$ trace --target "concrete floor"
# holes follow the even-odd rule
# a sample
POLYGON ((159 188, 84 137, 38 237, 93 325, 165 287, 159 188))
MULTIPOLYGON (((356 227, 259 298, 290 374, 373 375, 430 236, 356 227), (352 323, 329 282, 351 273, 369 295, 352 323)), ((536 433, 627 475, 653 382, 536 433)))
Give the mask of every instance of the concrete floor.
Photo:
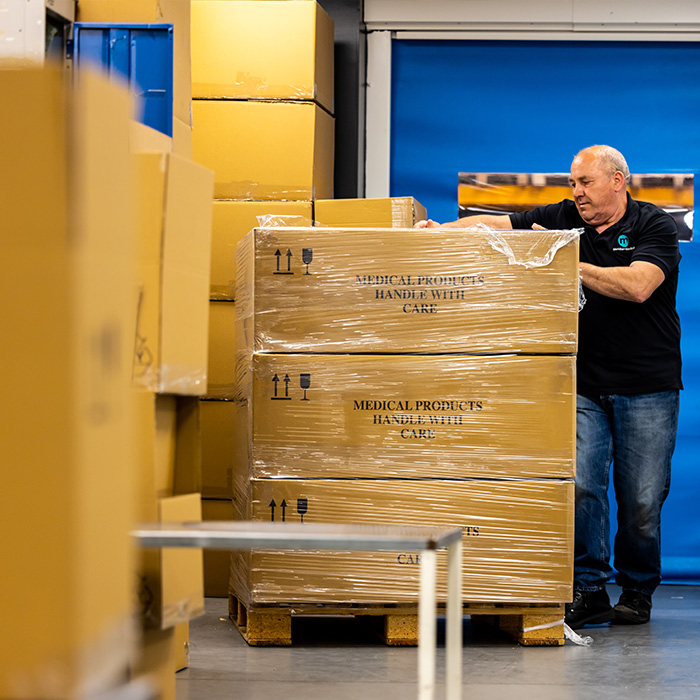
MULTIPOLYGON (((628 700, 700 700, 700 586, 661 586, 654 596, 651 623, 640 626, 590 626, 580 632, 595 639, 591 647, 578 646, 568 641, 562 647, 520 647, 489 628, 473 626, 469 617, 464 618, 464 700, 628 700)), ((226 599, 206 599, 206 614, 190 624, 190 666, 176 675, 177 700, 404 700, 417 696, 417 651, 415 647, 387 647, 351 617, 293 617, 293 647, 249 647, 228 619, 226 599)), ((439 682, 444 676, 444 648, 441 634, 437 673, 439 682)), ((618 598, 619 588, 608 587, 614 604, 618 598)), ((436 699, 444 698, 444 686, 439 685, 436 699)), ((444 635, 444 620, 439 629, 444 635)))

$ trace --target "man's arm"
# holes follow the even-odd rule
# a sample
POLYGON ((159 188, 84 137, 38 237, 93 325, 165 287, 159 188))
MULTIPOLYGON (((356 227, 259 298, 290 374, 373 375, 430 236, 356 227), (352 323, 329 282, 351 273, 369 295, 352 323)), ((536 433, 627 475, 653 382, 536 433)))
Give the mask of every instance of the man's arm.
POLYGON ((582 283, 586 287, 605 296, 638 303, 646 301, 656 289, 665 280, 665 275, 661 268, 652 263, 641 261, 634 261, 629 266, 613 267, 601 267, 582 262, 578 264, 582 283))
POLYGON ((441 224, 429 219, 420 221, 415 224, 413 228, 467 228, 476 224, 481 223, 495 229, 513 229, 508 215, 474 215, 461 218, 455 221, 445 223, 441 224))

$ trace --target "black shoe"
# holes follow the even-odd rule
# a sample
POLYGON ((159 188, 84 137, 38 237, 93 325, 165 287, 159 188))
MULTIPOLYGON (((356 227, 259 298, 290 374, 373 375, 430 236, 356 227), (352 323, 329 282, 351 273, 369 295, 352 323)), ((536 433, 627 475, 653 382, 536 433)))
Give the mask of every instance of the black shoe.
POLYGON ((602 589, 594 591, 575 591, 573 602, 566 606, 565 617, 565 623, 574 630, 590 624, 600 624, 610 622, 614 616, 613 610, 606 589, 602 589))
POLYGON ((651 596, 640 592, 623 590, 619 600, 614 609, 614 624, 643 624, 649 622, 652 605, 651 596))

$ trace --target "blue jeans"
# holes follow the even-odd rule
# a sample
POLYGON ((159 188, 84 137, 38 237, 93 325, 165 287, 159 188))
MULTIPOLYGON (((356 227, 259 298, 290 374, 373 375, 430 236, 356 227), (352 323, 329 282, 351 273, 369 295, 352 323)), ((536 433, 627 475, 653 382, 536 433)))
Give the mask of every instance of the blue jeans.
POLYGON ((651 595, 661 581, 660 526, 661 507, 668 494, 670 482, 671 459, 675 445, 679 406, 679 391, 634 395, 577 396, 577 467, 575 491, 574 589, 588 591, 601 589, 613 573, 610 563, 610 528, 608 494, 610 468, 612 463, 613 481, 618 510, 617 514, 618 526, 614 547, 615 580, 622 588, 651 595))

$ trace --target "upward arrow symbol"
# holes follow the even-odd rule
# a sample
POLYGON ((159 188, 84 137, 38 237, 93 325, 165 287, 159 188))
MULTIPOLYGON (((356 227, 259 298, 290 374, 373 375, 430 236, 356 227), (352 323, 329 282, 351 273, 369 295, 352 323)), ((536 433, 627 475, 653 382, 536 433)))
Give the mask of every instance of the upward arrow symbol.
POLYGON ((290 249, 288 249, 286 254, 287 258, 287 271, 291 271, 291 262, 292 254, 290 249))
POLYGON ((269 505, 269 506, 271 510, 271 521, 274 521, 274 517, 276 504, 274 500, 275 499, 272 499, 269 505))
POLYGON ((277 249, 275 253, 276 259, 276 265, 277 265, 276 269, 279 273, 280 269, 280 265, 281 253, 279 249, 277 249))

